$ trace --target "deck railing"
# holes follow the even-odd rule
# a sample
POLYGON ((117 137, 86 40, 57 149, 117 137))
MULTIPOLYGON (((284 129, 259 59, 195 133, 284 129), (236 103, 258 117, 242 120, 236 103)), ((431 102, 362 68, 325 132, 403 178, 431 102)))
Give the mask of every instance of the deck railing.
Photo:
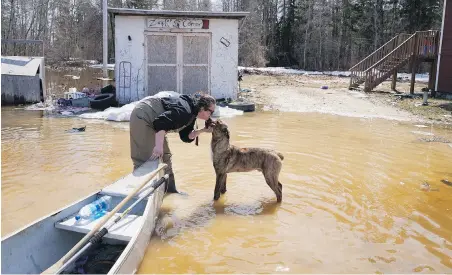
POLYGON ((416 62, 416 60, 436 59, 439 46, 439 31, 431 31, 419 31, 411 35, 401 34, 396 36, 377 50, 357 64, 351 68, 350 87, 365 83, 364 91, 370 91, 386 79, 394 72, 409 61, 416 62))
POLYGON ((351 87, 357 84, 363 83, 365 79, 365 71, 393 50, 399 45, 403 43, 406 39, 410 37, 410 34, 399 34, 394 37, 389 41, 358 63, 348 70, 351 71, 350 80, 350 87, 351 87))

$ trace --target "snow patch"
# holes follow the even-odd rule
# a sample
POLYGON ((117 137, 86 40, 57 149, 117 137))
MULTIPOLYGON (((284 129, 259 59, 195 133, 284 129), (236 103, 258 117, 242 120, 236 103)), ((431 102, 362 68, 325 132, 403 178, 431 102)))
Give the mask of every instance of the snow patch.
MULTIPOLYGON (((297 75, 324 75, 331 76, 350 77, 351 71, 310 71, 294 69, 290 69, 282 67, 246 67, 238 66, 238 70, 243 73, 267 74, 282 75, 288 75, 292 74, 297 75)), ((429 78, 428 72, 421 74, 416 74, 415 80, 419 82, 428 82, 429 78)), ((411 80, 411 74, 405 73, 398 73, 397 77, 403 80, 411 80)))
MULTIPOLYGON (((139 102, 148 98, 176 97, 181 94, 171 91, 161 91, 155 95, 144 98, 139 101, 132 102, 121 107, 110 107, 100 112, 86 113, 79 115, 80 118, 89 119, 97 119, 111 121, 121 122, 130 121, 130 117, 132 112, 134 108, 139 102)), ((214 117, 231 117, 244 114, 242 113, 244 112, 226 107, 217 106, 214 113, 211 115, 214 117)))

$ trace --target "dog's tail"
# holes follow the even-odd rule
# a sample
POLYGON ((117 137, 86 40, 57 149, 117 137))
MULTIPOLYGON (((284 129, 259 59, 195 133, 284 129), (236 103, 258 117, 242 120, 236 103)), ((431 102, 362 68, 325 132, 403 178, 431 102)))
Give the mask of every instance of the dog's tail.
POLYGON ((284 160, 284 158, 283 154, 282 154, 278 152, 277 153, 278 157, 282 160, 284 160))

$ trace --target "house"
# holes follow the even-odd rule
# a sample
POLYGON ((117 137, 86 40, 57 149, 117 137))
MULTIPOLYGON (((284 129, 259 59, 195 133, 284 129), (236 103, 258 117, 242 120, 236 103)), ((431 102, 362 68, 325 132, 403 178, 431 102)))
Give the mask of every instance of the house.
POLYGON ((444 3, 442 24, 440 41, 438 59, 437 71, 435 87, 435 91, 442 92, 452 92, 452 0, 445 0, 444 3))
POLYGON ((349 88, 355 88, 364 83, 364 91, 369 92, 375 88, 388 78, 392 77, 392 82, 391 89, 396 90, 397 72, 407 64, 411 71, 411 82, 410 93, 414 94, 415 75, 418 68, 421 63, 426 62, 430 63, 429 81, 428 86, 434 97, 438 93, 452 93, 452 0, 445 0, 443 14, 441 31, 436 30, 418 31, 412 34, 398 34, 371 54, 349 69, 350 73, 350 83, 349 88))
POLYGON ((210 94, 216 98, 236 98, 238 89, 237 77, 238 73, 238 36, 239 22, 249 13, 245 12, 160 11, 116 8, 109 8, 108 11, 114 19, 115 78, 116 90, 116 96, 119 103, 123 104, 138 100, 162 91, 173 91, 183 94, 192 94, 199 91, 210 94))
POLYGON ((34 103, 42 101, 45 99, 45 93, 46 89, 45 84, 45 70, 44 57, 7 56, 1 56, 1 101, 3 105, 34 103))

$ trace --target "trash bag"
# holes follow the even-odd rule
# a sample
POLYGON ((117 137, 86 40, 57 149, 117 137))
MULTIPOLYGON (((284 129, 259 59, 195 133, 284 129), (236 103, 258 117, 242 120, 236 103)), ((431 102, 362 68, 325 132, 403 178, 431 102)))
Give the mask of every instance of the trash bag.
POLYGON ((111 245, 102 243, 94 246, 85 254, 76 260, 73 270, 68 274, 107 274, 112 267, 116 262, 119 257, 124 250, 126 246, 124 245, 111 245))

